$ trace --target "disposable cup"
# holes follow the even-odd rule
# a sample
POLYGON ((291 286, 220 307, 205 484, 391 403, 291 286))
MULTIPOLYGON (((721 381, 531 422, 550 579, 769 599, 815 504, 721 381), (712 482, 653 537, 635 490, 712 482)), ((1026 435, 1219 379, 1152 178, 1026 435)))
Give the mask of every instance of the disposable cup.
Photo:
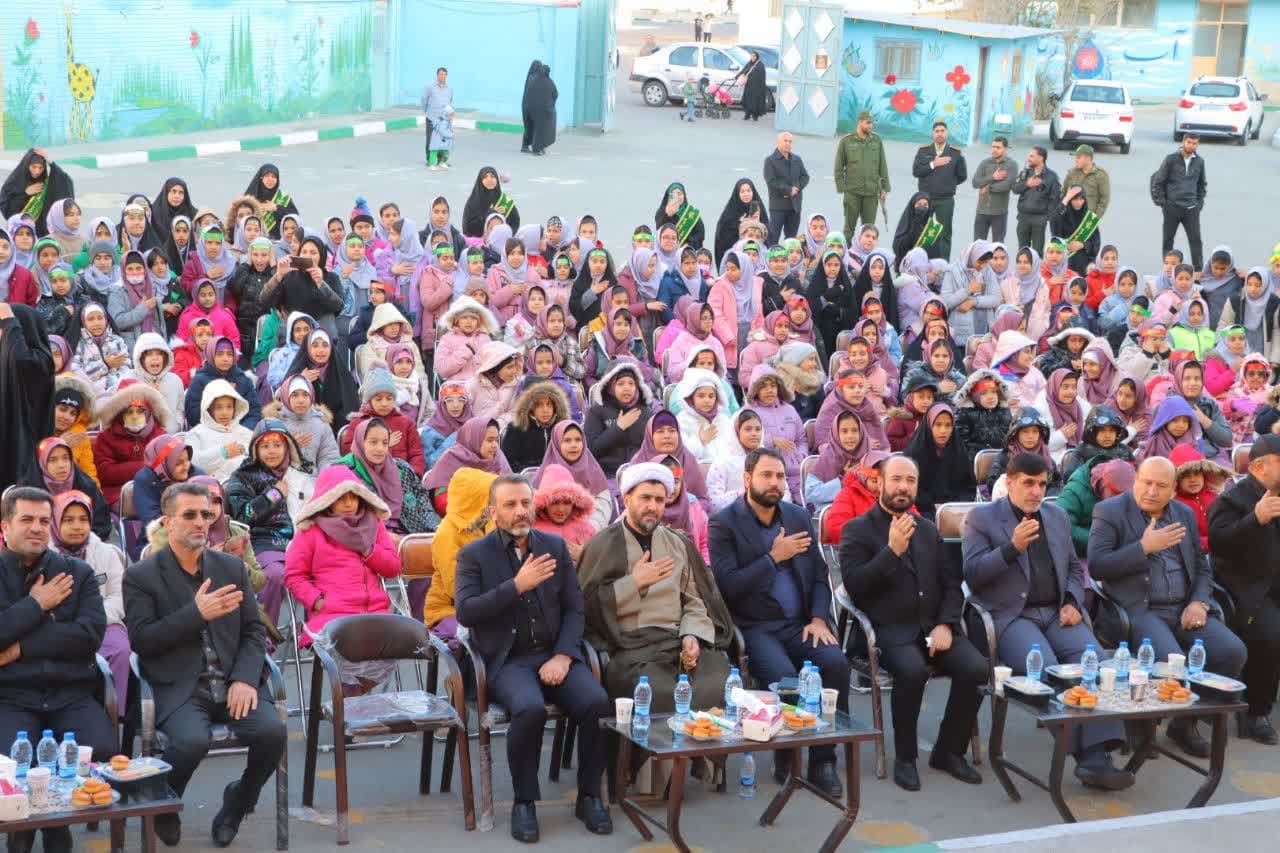
POLYGON ((1099 669, 1099 685, 1101 690, 1108 692, 1114 691, 1117 671, 1114 667, 1104 667, 1099 669))
POLYGON ((823 688, 821 695, 821 710, 823 715, 830 716, 836 714, 838 699, 838 690, 833 688, 823 688))
POLYGON ((631 722, 634 700, 630 698, 617 698, 615 701, 615 716, 618 723, 625 725, 631 722))
POLYGON ((39 810, 48 808, 50 804, 50 797, 51 771, 45 767, 35 767, 28 770, 27 776, 29 800, 32 808, 39 810))
POLYGON ((993 668, 995 687, 997 695, 1004 695, 1004 682, 1008 680, 1012 677, 1012 671, 1011 667, 1005 666, 996 666, 993 668))

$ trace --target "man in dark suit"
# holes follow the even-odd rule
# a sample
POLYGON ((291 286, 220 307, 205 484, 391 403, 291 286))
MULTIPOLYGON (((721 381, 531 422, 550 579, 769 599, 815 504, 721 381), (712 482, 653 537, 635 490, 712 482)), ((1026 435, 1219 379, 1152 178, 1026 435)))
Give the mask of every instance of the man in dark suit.
POLYGON ((614 714, 605 689, 596 681, 583 656, 584 608, 575 568, 562 538, 533 530, 533 489, 524 477, 503 474, 490 486, 489 511, 497 530, 461 549, 457 562, 455 598, 458 623, 466 627, 485 664, 489 691, 511 713, 506 750, 514 788, 511 835, 518 841, 531 844, 540 838, 534 802, 540 798, 538 775, 547 700, 556 703, 577 724, 580 738, 576 815, 595 835, 612 833, 611 818, 599 795, 605 750, 599 719, 614 714))
MULTIPOLYGON (((831 595, 827 567, 821 554, 808 512, 782 500, 787 483, 783 457, 775 450, 759 449, 748 454, 744 464, 745 495, 713 517, 709 522, 708 541, 712 566, 720 591, 744 637, 752 674, 766 684, 796 676, 804 659, 818 666, 825 687, 839 690, 838 707, 847 711, 849 664, 830 627, 831 595)), ((811 747, 808 779, 838 799, 842 794, 833 746, 811 747)), ((788 775, 790 753, 775 752, 775 777, 788 775)))
MULTIPOLYGON (((93 747, 96 760, 106 760, 115 750, 115 739, 108 716, 94 694, 100 676, 94 659, 107 625, 99 584, 89 564, 49 549, 53 503, 47 491, 29 487, 13 487, 0 504, 0 522, 5 544, 0 554, 0 742, 6 751, 19 731, 27 731, 34 746, 42 729, 75 733, 78 745, 93 747)), ((44 851, 72 851, 73 842, 69 826, 42 830, 44 851)), ((35 832, 8 833, 8 853, 26 853, 33 848, 35 832)))
MULTIPOLYGON (((1084 573, 1074 550, 1069 519, 1064 510, 1043 502, 1050 472, 1049 463, 1039 454, 1020 453, 1013 456, 1006 470, 1007 498, 977 506, 968 514, 963 536, 963 572, 973 595, 991 614, 995 626, 998 661, 1025 675, 1025 660, 1032 644, 1040 644, 1046 666, 1079 661, 1087 646, 1098 642, 1083 621, 1084 573)), ((1133 774, 1114 767, 1107 750, 1121 746, 1125 735, 1121 723, 1111 722, 1076 727, 1076 776, 1087 786, 1117 791, 1133 785, 1133 774)))
MULTIPOLYGON (((1131 625, 1130 646, 1136 651, 1145 637, 1152 641, 1157 662, 1171 653, 1184 653, 1198 639, 1203 639, 1207 654, 1206 670, 1232 677, 1239 676, 1247 655, 1243 642, 1220 620, 1212 600, 1213 573, 1200 546, 1196 519, 1192 509, 1173 499, 1177 470, 1166 457, 1151 457, 1140 465, 1132 492, 1099 502, 1094 509, 1088 551, 1090 575, 1106 584, 1106 593, 1128 612, 1131 625)), ((1169 725, 1166 735, 1188 753, 1201 759, 1209 755, 1209 745, 1197 730, 1195 718, 1179 717, 1169 725)))
POLYGON ((932 143, 919 147, 913 161, 912 173, 918 180, 918 191, 927 193, 937 219, 943 229, 936 241, 940 258, 949 258, 952 238, 952 222, 957 188, 965 183, 968 177, 966 163, 960 149, 950 145, 948 139, 948 129, 946 123, 939 119, 934 122, 932 128, 932 143))
MULTIPOLYGON (((128 568, 123 585, 127 625, 131 646, 138 656, 142 674, 155 687, 156 725, 169 741, 162 758, 173 767, 167 782, 180 797, 208 750, 211 724, 227 724, 249 751, 244 775, 224 788, 222 807, 213 819, 212 833, 215 844, 223 848, 233 842, 243 817, 255 807, 261 789, 272 775, 286 746, 287 732, 264 685, 266 680, 264 629, 243 562, 238 558, 206 547, 212 514, 209 491, 199 484, 179 483, 167 488, 161 498, 162 521, 169 533, 168 546, 128 568)), ((177 814, 160 816, 156 821, 156 832, 169 847, 180 843, 181 827, 177 814)))
POLYGON ((982 778, 964 757, 982 696, 979 688, 988 680, 988 662, 961 632, 963 597, 959 572, 947 555, 937 528, 928 520, 909 511, 916 499, 919 469, 909 457, 894 454, 883 463, 880 500, 870 510, 844 525, 840 546, 840 565, 844 587, 856 605, 867 614, 875 629, 880 664, 894 676, 891 704, 895 744, 894 781, 908 792, 921 789, 916 765, 918 716, 931 665, 951 678, 950 691, 929 765, 969 784, 981 784, 982 778))

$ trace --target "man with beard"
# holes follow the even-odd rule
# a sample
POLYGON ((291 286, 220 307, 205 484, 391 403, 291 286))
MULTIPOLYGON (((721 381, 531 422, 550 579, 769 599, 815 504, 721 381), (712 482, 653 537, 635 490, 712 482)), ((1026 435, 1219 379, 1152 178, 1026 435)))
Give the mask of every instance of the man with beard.
MULTIPOLYGON (((748 454, 744 463, 744 495, 709 520, 709 547, 717 582, 744 637, 752 675, 766 683, 795 677, 806 659, 818 667, 825 687, 839 691, 838 707, 846 711, 850 666, 830 627, 831 595, 827 570, 808 513, 796 505, 782 501, 787 482, 783 456, 771 449, 758 449, 748 454)), ((833 746, 815 746, 810 749, 808 780, 837 799, 842 795, 833 746)), ((791 769, 789 751, 775 751, 774 777, 784 782, 791 769)))
POLYGON ((661 523, 668 495, 675 489, 674 473, 664 465, 651 462, 627 465, 618 483, 624 505, 623 517, 592 537, 585 545, 577 569, 586 604, 588 640, 609 653, 611 659, 604 678, 610 697, 630 697, 640 676, 647 676, 653 689, 651 712, 666 713, 674 710, 673 691, 680 674, 686 674, 692 686, 692 708, 703 710, 721 704, 730 666, 726 652, 733 634, 729 611, 695 545, 685 535, 661 523))
POLYGON ((951 678, 950 693, 928 765, 972 785, 983 781, 964 756, 982 696, 980 688, 988 678, 988 663, 961 632, 963 596, 959 571, 947 554, 935 524, 910 511, 916 499, 920 471, 911 458, 896 454, 883 462, 881 495, 875 507, 844 525, 839 552, 843 585, 857 607, 867 614, 875 628, 880 664, 895 677, 891 700, 895 746, 894 781, 905 790, 916 791, 922 787, 916 767, 918 717, 931 666, 951 678))
POLYGON ((509 474, 496 477, 489 489, 489 513, 496 530, 462 549, 458 554, 455 593, 457 621, 471 631, 471 639, 485 663, 488 687, 494 700, 508 710, 507 758, 513 781, 512 838, 527 844, 539 841, 539 828, 534 804, 540 797, 538 774, 547 702, 556 703, 578 726, 580 745, 575 814, 593 834, 611 834, 613 826, 599 793, 606 750, 598 720, 612 715, 612 705, 586 663, 582 641, 584 625, 583 598, 569 553, 561 537, 533 530, 533 489, 524 477, 509 474))

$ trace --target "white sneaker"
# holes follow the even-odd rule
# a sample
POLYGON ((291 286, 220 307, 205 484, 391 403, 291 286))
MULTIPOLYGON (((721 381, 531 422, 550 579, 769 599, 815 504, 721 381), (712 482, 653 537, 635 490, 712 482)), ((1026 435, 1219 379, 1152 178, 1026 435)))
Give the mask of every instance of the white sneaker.
POLYGON ((444 170, 447 170, 451 168, 449 163, 446 161, 439 164, 440 168, 444 170))
POLYGON ((440 171, 441 167, 437 164, 433 165, 429 165, 428 168, 431 171, 440 171))

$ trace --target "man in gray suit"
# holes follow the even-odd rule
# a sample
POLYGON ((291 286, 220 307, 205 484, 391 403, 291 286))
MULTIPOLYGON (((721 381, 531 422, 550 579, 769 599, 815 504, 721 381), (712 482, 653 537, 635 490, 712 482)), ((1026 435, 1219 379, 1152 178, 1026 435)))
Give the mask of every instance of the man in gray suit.
MULTIPOLYGON (((1206 649, 1206 670, 1232 677, 1238 676, 1246 658, 1245 645, 1221 620, 1212 602, 1213 574, 1199 543, 1196 518, 1190 508, 1173 500, 1176 482, 1176 468, 1166 457, 1151 457, 1140 465, 1132 492, 1102 501, 1095 505, 1088 549, 1088 563, 1092 577, 1105 583, 1108 595, 1127 611, 1131 625, 1130 647, 1137 649, 1145 637, 1151 639, 1157 660, 1165 659, 1169 653, 1183 653, 1201 638, 1206 649)), ((1179 717, 1168 726, 1167 736, 1189 754, 1201 758, 1209 756, 1209 745, 1197 730, 1195 718, 1179 717)))
MULTIPOLYGON (((1050 472, 1048 462, 1038 454, 1019 453, 1012 458, 1006 471, 1008 497, 975 507, 967 517, 962 546, 964 575, 974 597, 990 612, 995 625, 998 659, 1020 674, 1025 673, 1025 658, 1033 643, 1039 643, 1047 666, 1079 661, 1088 644, 1098 643, 1082 619, 1084 573, 1073 548, 1069 516, 1057 506, 1043 503, 1050 472)), ((1103 722, 1077 727, 1073 747, 1077 778, 1088 787, 1117 791, 1132 786, 1134 774, 1115 767, 1107 750, 1120 747, 1124 737, 1122 723, 1103 722)))

